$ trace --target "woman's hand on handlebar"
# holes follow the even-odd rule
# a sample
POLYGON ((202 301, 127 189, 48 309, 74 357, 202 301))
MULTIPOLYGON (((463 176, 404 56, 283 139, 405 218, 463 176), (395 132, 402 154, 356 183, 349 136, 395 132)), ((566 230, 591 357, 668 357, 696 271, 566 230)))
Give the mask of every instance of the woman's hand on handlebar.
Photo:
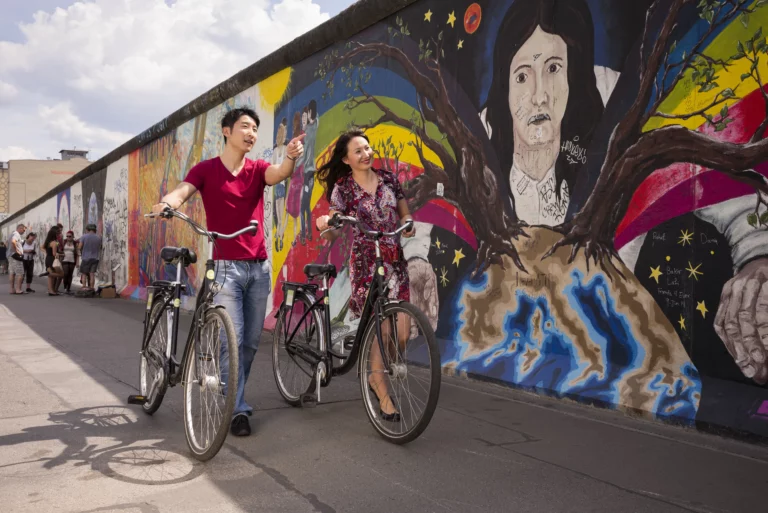
POLYGON ((402 219, 401 225, 405 225, 406 223, 410 222, 410 229, 407 229, 402 232, 402 236, 408 238, 413 237, 415 234, 416 228, 412 218, 402 219))
POLYGON ((160 202, 160 203, 153 205, 151 209, 151 213, 156 214, 160 214, 164 212, 166 210, 171 208, 168 204, 164 202, 160 202))
POLYGON ((329 228, 329 226, 328 222, 331 216, 327 215, 323 215, 323 216, 318 217, 316 221, 316 226, 319 231, 323 231, 329 228))

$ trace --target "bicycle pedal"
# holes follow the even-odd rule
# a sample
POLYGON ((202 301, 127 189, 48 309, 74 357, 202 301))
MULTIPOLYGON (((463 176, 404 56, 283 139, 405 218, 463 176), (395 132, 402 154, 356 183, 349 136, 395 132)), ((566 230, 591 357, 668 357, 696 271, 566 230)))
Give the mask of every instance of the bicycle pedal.
POLYGON ((353 347, 354 345, 355 335, 349 335, 345 337, 343 342, 345 350, 350 351, 353 347))
POLYGON ((142 395, 129 395, 128 398, 127 402, 128 404, 137 405, 143 405, 147 402, 147 397, 142 395))
POLYGON ((317 397, 315 394, 307 393, 300 396, 300 403, 303 408, 313 408, 317 406, 317 397))

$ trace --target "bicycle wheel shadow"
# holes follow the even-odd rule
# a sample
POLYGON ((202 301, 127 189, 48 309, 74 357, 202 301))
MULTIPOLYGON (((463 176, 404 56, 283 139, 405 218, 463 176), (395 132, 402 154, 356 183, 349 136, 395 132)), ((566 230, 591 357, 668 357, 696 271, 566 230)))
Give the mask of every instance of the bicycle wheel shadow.
POLYGON ((107 405, 49 413, 48 424, 27 427, 17 433, 0 436, 0 448, 33 442, 40 449, 31 454, 32 458, 0 465, 0 477, 33 477, 68 465, 75 467, 90 465, 91 469, 111 478, 134 484, 176 484, 194 479, 204 472, 205 466, 184 454, 186 447, 174 443, 161 435, 149 437, 143 434, 147 427, 139 425, 140 410, 119 406, 107 405), (50 447, 65 445, 58 454, 50 447))

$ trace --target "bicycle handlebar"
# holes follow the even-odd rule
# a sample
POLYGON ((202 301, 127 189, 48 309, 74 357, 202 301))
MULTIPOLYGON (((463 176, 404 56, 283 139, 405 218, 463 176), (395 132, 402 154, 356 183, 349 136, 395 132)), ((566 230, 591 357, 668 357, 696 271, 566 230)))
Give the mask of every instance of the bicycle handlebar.
POLYGON ((144 214, 144 218, 153 218, 158 217, 167 218, 176 217, 184 221, 191 226, 195 232, 210 239, 232 239, 249 232, 255 232, 258 227, 258 220, 251 220, 249 226, 230 234, 224 234, 209 231, 203 228, 186 215, 167 206, 161 213, 154 213, 144 214))
POLYGON ((376 238, 385 237, 383 236, 392 237, 396 236, 405 231, 409 231, 413 225, 413 220, 409 219, 399 228, 392 232, 384 232, 376 230, 369 230, 363 227, 363 223, 356 218, 351 216, 343 216, 336 212, 328 221, 329 228, 321 232, 321 236, 329 231, 341 228, 343 224, 351 224, 357 226, 359 230, 369 237, 376 238))

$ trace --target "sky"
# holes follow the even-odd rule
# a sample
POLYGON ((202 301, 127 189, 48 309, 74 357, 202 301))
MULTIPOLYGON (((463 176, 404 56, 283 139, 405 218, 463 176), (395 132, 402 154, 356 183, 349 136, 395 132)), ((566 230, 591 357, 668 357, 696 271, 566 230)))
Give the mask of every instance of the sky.
POLYGON ((3 0, 0 29, 0 161, 29 158, 58 158, 60 149, 88 149, 90 161, 98 159, 222 81, 335 15, 356 1, 352 0, 3 0))

